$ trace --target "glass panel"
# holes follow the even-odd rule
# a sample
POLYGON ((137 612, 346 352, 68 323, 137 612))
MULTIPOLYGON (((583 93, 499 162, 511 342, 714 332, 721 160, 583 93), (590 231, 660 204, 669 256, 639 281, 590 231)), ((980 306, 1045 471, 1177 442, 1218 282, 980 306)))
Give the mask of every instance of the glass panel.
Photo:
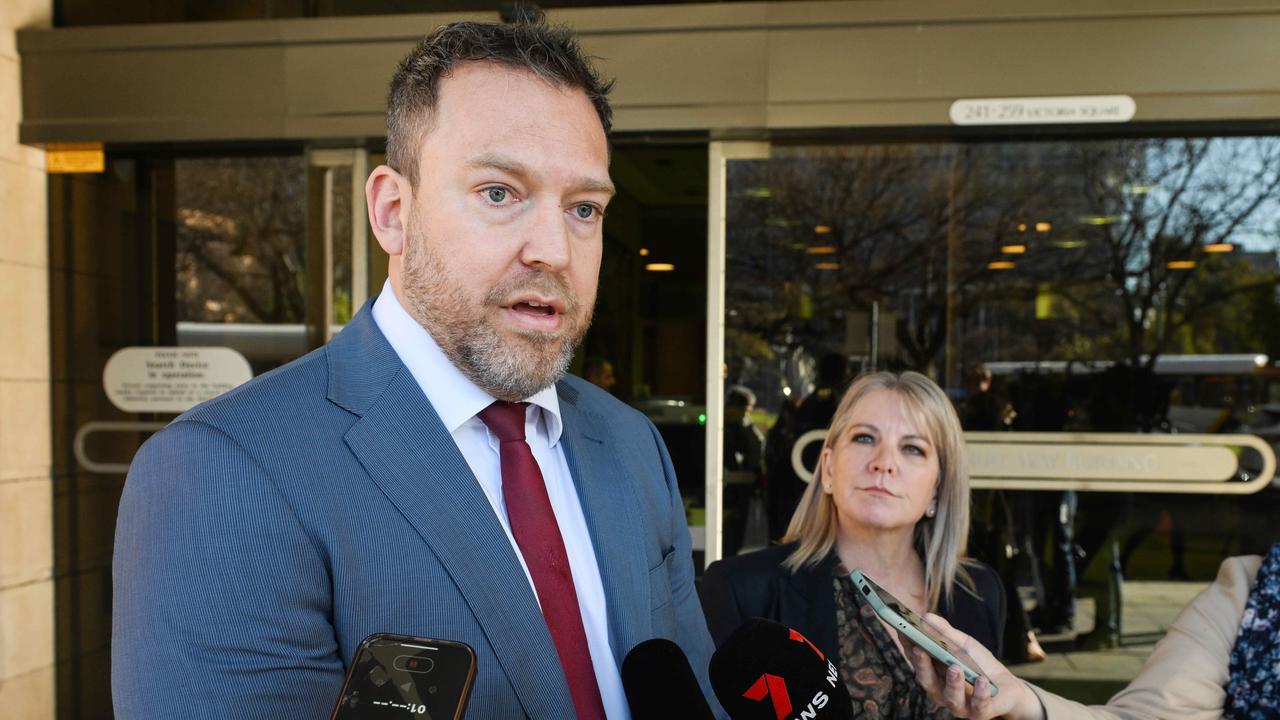
POLYGON ((334 331, 349 321, 357 308, 353 308, 352 290, 352 169, 349 165, 330 168, 332 175, 332 185, 330 189, 331 227, 333 242, 332 273, 333 291, 331 323, 337 326, 334 331))
POLYGON ((77 434, 103 421, 122 423, 123 430, 101 428, 83 437, 84 455, 96 463, 127 465, 151 428, 173 416, 124 412, 112 405, 103 389, 103 368, 114 352, 129 346, 228 345, 248 356, 257 374, 306 352, 302 325, 305 314, 305 168, 302 156, 208 157, 108 156, 105 172, 97 175, 53 175, 49 176, 51 329, 53 374, 56 671, 59 718, 110 717, 111 566, 116 515, 124 472, 90 471, 76 458, 77 434))
MULTIPOLYGON (((114 351, 126 346, 156 344, 154 315, 145 309, 152 295, 152 269, 157 255, 166 255, 149 240, 147 210, 150 199, 161 195, 146 192, 150 179, 164 170, 132 159, 110 158, 100 175, 49 175, 52 406, 55 621, 57 707, 61 718, 110 717, 109 673, 110 657, 111 564, 116 510, 125 477, 92 474, 78 467, 73 448, 76 432, 90 422, 138 420, 138 416, 121 412, 109 403, 102 387, 103 366, 114 351)), ((86 454, 105 462, 129 462, 145 433, 98 433, 86 439, 86 454)))
MULTIPOLYGON (((704 382, 706 322, 706 146, 629 145, 624 142, 614 148, 610 171, 618 192, 608 208, 597 304, 593 323, 573 371, 605 387, 612 377, 611 392, 646 414, 653 421, 667 445, 689 513, 690 525, 702 526, 705 429, 705 395, 704 382)), ((695 546, 702 541, 695 532, 695 546)))
POLYGON ((176 205, 176 278, 177 338, 180 345, 224 345, 236 349, 250 360, 256 374, 305 353, 306 285, 306 175, 303 157, 252 157, 184 158, 174 161, 173 191, 176 205))
MULTIPOLYGON (((1255 433, 1271 444, 1280 439, 1276 358, 1280 360, 1280 337, 1274 319, 1280 311, 1280 139, 1267 137, 1191 137, 1064 141, 775 146, 769 160, 731 161, 728 167, 726 329, 727 383, 747 387, 756 398, 750 424, 764 436, 771 537, 779 536, 804 485, 789 466, 790 449, 799 433, 828 424, 843 388, 855 373, 871 369, 916 370, 935 378, 955 400, 968 430, 1003 431, 1168 433, 1255 433)), ((1015 660, 1025 647, 1025 630, 1035 627, 1051 651, 1050 661, 1023 674, 1053 684, 1066 664, 1053 654, 1107 641, 1107 622, 1118 621, 1121 639, 1143 657, 1179 604, 1212 579, 1224 556, 1259 551, 1276 538, 1269 513, 1280 494, 1273 485, 1252 496, 1178 494, 1166 482, 1163 493, 977 491, 971 551, 1010 579, 1029 614, 1013 613, 1006 646, 1015 660), (1121 570, 1125 579, 1122 614, 1117 583, 1121 570)), ((1105 696, 1124 680, 1113 676, 1071 695, 1105 696)), ((1239 458, 1239 480, 1251 479, 1261 460, 1249 450, 1239 458)))

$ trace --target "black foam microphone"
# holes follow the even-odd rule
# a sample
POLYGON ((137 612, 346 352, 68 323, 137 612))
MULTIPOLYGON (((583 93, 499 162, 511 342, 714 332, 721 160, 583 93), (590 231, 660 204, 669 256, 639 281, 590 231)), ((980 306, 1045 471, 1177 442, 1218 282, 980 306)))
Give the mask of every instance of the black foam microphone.
POLYGON ((827 658, 799 632, 777 623, 757 618, 744 623, 720 647, 712 657, 709 671, 712 686, 721 704, 733 720, 843 720, 854 717, 852 703, 840 679, 836 658, 827 658))
POLYGON ((715 720, 685 653, 675 642, 662 638, 654 638, 636 645, 625 657, 621 670, 621 676, 633 720, 671 720, 675 718, 694 720, 715 720))

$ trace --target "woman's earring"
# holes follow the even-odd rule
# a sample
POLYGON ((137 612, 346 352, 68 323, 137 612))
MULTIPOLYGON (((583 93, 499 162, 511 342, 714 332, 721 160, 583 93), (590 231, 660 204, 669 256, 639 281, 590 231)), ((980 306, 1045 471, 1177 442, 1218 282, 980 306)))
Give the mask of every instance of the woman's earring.
POLYGON ((932 518, 936 515, 936 501, 931 501, 925 513, 927 517, 932 518))

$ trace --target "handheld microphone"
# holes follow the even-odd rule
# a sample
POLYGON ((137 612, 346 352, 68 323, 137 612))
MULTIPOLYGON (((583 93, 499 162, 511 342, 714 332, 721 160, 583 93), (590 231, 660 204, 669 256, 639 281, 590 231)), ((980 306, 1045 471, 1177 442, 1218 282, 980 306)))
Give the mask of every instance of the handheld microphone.
POLYGON ((621 676, 633 720, 669 720, 673 718, 686 718, 690 720, 715 719, 684 651, 673 641, 662 638, 654 638, 636 645, 625 657, 621 670, 621 676))
POLYGON ((840 679, 836 659, 826 657, 799 632, 774 622, 757 618, 744 623, 721 646, 712 657, 709 669, 711 684, 722 706, 733 720, 844 720, 853 718, 852 702, 840 679))

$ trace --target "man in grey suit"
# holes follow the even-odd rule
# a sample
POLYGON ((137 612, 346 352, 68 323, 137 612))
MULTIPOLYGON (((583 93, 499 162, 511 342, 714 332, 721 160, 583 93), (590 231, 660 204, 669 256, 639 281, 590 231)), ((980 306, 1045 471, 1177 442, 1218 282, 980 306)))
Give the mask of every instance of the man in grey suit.
POLYGON ((614 191, 608 172, 609 90, 580 54, 572 34, 535 20, 508 25, 454 23, 428 36, 398 67, 388 102, 388 164, 373 171, 366 186, 372 231, 391 257, 388 286, 330 344, 178 418, 144 445, 134 462, 121 500, 114 569, 112 688, 119 718, 327 718, 357 644, 370 633, 389 632, 463 641, 475 648, 479 669, 468 715, 479 718, 627 718, 619 668, 628 650, 649 637, 667 637, 681 644, 709 697, 705 671, 712 646, 694 591, 689 532, 669 456, 652 423, 599 389, 563 373, 590 322, 600 268, 603 212, 614 191))

